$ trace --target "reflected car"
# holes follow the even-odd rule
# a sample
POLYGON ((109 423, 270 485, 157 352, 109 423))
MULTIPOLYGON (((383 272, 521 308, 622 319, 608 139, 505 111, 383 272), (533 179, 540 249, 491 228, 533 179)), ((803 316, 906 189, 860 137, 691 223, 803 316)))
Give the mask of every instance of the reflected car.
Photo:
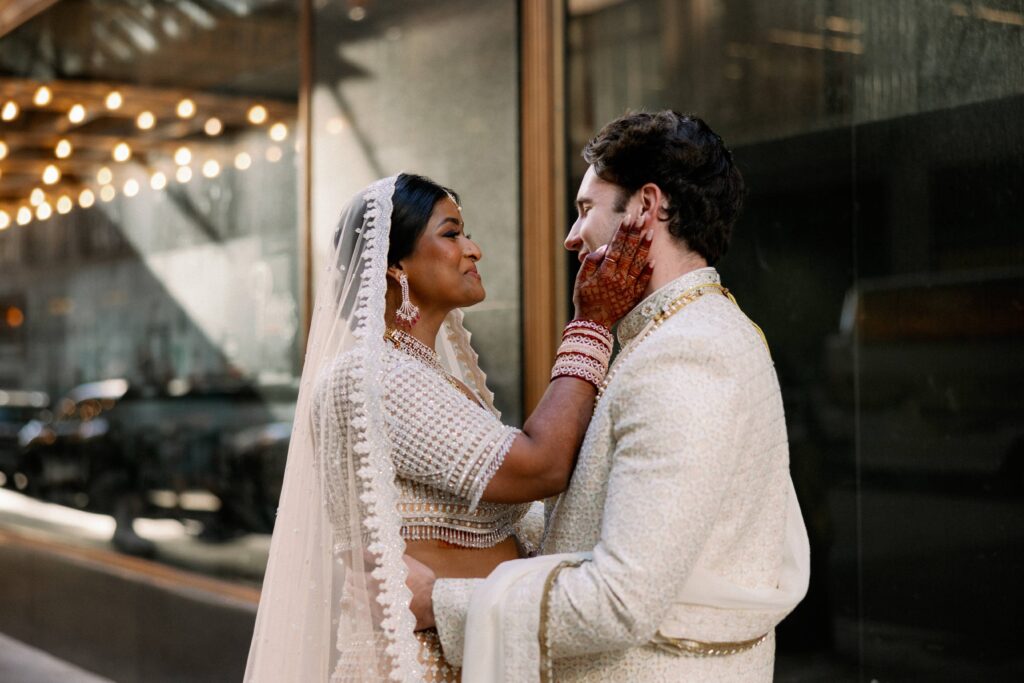
POLYGON ((57 403, 49 420, 36 419, 24 425, 19 434, 18 472, 25 478, 25 491, 34 497, 78 508, 113 515, 117 523, 114 544, 134 554, 149 554, 154 550, 135 536, 131 523, 137 516, 199 520, 205 537, 216 540, 247 532, 268 532, 272 527, 297 392, 292 385, 258 388, 239 382, 193 387, 179 380, 160 390, 132 386, 126 379, 111 379, 77 386, 57 403))
POLYGON ((18 436, 22 428, 31 421, 48 418, 49 397, 45 392, 8 389, 0 389, 0 487, 19 488, 18 484, 24 484, 23 479, 15 476, 17 468, 19 447, 18 436))

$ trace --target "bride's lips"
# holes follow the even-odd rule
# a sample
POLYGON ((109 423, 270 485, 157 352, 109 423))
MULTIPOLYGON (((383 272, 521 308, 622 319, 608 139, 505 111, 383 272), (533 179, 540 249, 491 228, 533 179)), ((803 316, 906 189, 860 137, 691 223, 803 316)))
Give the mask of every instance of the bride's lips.
POLYGON ((481 280, 482 280, 480 275, 476 268, 473 268, 466 272, 466 274, 476 278, 476 279, 481 280))

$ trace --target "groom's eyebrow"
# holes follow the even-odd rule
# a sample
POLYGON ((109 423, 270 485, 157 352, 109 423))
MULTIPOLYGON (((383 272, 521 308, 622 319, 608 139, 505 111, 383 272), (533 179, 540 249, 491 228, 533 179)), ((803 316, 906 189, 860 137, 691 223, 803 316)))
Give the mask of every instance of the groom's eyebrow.
POLYGON ((583 197, 577 197, 576 202, 577 209, 581 209, 586 204, 594 204, 591 198, 585 196, 583 197))

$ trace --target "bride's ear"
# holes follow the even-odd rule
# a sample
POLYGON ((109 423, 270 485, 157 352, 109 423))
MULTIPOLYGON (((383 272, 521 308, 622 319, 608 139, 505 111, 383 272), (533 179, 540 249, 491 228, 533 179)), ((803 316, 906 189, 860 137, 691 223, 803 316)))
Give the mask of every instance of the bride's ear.
POLYGON ((400 282, 399 281, 400 275, 403 271, 403 270, 399 262, 398 264, 392 265, 387 268, 387 276, 396 283, 400 282))

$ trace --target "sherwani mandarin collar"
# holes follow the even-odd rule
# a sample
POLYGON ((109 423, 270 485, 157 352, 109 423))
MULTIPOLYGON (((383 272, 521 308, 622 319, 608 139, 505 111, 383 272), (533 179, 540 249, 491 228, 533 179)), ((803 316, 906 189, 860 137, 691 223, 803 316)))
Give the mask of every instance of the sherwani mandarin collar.
POLYGON ((635 338, 654 317, 667 305, 685 291, 694 287, 707 284, 720 284, 720 277, 715 268, 711 267, 704 267, 686 273, 665 285, 651 294, 642 301, 623 318, 618 325, 616 332, 620 347, 624 347, 635 338))

